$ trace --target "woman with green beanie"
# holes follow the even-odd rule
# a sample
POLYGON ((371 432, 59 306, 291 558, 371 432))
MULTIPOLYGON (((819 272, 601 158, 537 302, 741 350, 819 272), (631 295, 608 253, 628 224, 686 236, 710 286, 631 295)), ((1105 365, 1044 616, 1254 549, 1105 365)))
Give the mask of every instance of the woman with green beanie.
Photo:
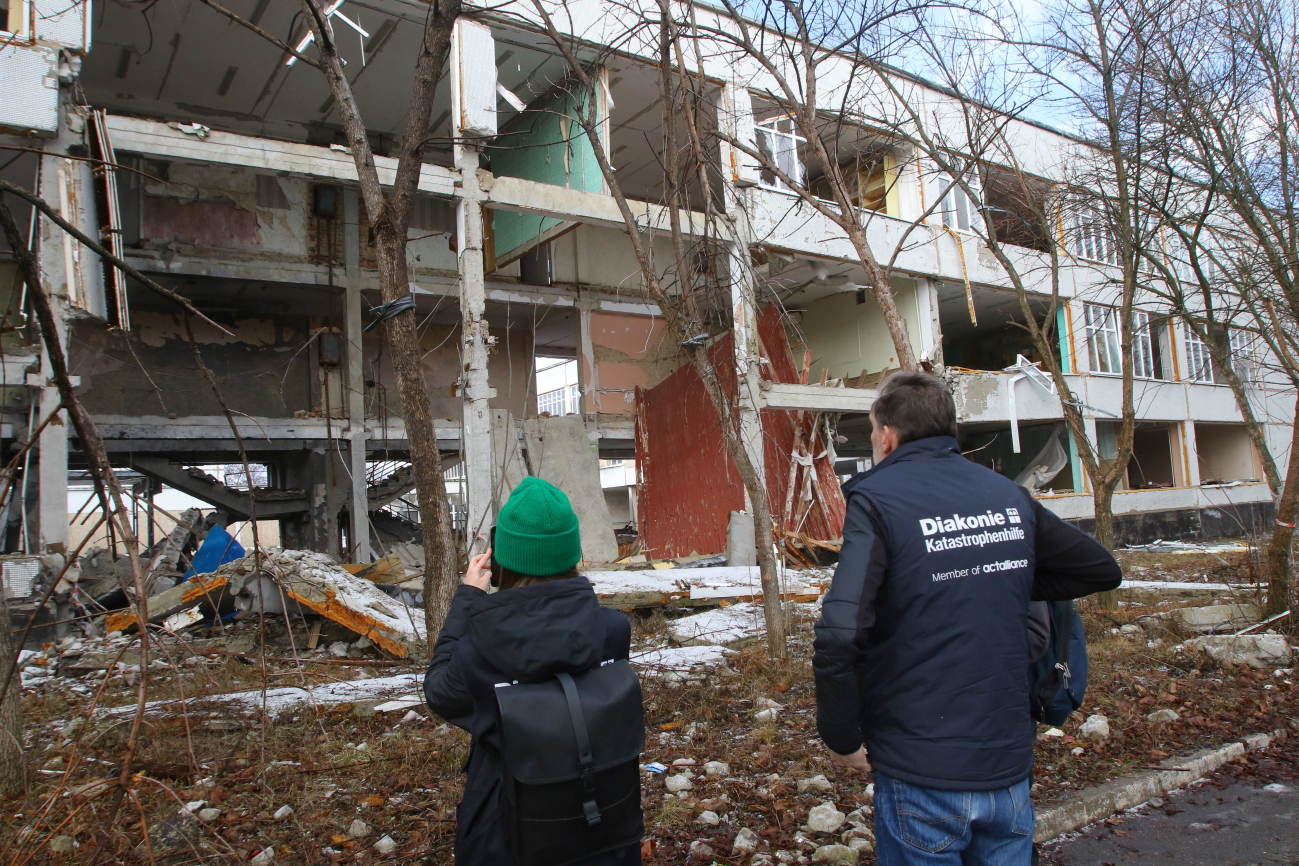
MULTIPOLYGON (((594 669, 607 660, 629 658, 630 625, 621 614, 600 607, 591 584, 576 571, 582 552, 578 521, 563 491, 540 479, 528 477, 516 488, 498 514, 494 537, 500 591, 490 595, 492 549, 471 559, 438 638, 424 683, 426 702, 437 714, 473 735, 464 794, 458 807, 455 853, 456 866, 520 866, 512 852, 503 807, 501 740, 494 694, 496 684, 540 682, 563 672, 574 674, 594 669)), ((573 866, 632 866, 641 862, 638 843, 577 861, 573 866)))

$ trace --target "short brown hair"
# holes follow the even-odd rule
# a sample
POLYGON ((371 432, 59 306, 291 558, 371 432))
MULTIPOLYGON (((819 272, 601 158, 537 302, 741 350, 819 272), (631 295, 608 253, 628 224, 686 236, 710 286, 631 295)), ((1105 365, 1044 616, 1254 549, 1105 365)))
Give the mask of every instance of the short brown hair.
POLYGON ((957 437, 956 412, 953 397, 946 383, 936 376, 923 372, 901 371, 890 375, 882 385, 871 410, 872 424, 892 428, 897 435, 899 445, 925 438, 937 436, 957 437))
POLYGON ((564 572, 552 575, 540 576, 526 575, 501 566, 500 570, 501 574, 498 589, 503 590, 531 585, 566 578, 579 577, 580 573, 576 567, 571 568, 564 572))

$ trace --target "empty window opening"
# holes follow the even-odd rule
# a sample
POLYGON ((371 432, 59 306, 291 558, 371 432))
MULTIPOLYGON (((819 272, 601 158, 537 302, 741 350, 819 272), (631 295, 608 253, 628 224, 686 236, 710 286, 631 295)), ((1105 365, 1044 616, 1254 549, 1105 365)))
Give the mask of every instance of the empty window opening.
POLYGON ((537 356, 535 361, 538 415, 559 416, 574 414, 581 414, 581 399, 579 390, 577 361, 573 359, 537 356))
POLYGON ((1257 482, 1262 474, 1256 450, 1245 426, 1241 424, 1215 424, 1195 423, 1195 438, 1201 485, 1221 485, 1236 482, 1257 482))
MULTIPOLYGON (((965 284, 953 281, 946 281, 938 285, 939 314, 942 336, 943 361, 946 366, 976 370, 999 371, 1015 364, 1020 355, 1037 364, 1043 359, 1025 326, 1026 321, 1017 295, 1012 292, 975 286, 967 297, 965 284), (974 322, 970 314, 970 297, 974 298, 974 322)), ((1050 336, 1053 358, 1060 359, 1059 346, 1055 336, 1055 317, 1051 315, 1050 298, 1032 297, 1029 305, 1039 325, 1050 336)))
MULTIPOLYGON (((1122 489, 1151 489, 1176 487, 1180 481, 1180 462, 1175 458, 1174 443, 1180 448, 1180 440, 1172 424, 1160 422, 1138 422, 1134 428, 1132 452, 1122 489)), ((1117 457, 1118 422, 1097 421, 1098 453, 1102 470, 1106 471, 1117 457)))
POLYGON ((962 425, 959 431, 960 448, 966 458, 1014 480, 1035 493, 1063 493, 1074 492, 1073 476, 1070 464, 1068 432, 1060 422, 1019 424, 1021 450, 1015 454, 1010 424, 962 425))

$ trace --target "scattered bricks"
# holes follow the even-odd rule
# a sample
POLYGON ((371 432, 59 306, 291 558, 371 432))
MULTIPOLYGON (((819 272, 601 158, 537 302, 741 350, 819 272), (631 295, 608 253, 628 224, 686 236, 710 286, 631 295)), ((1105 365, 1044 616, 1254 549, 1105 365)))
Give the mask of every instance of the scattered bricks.
POLYGON ((667 789, 670 793, 678 793, 694 789, 690 774, 686 773, 682 773, 677 775, 669 776, 666 780, 665 784, 667 789))
POLYGON ((813 854, 813 860, 836 866, 849 866, 857 863, 859 855, 858 851, 843 845, 836 844, 818 847, 813 854))
POLYGON ((704 772, 706 776, 713 777, 723 777, 729 775, 730 770, 727 763, 716 761, 710 761, 704 764, 704 772))
POLYGON ((1090 715, 1079 729, 1079 733, 1082 737, 1098 741, 1108 740, 1110 736, 1109 720, 1103 715, 1090 715))
POLYGON ((813 793, 828 793, 834 790, 833 786, 824 775, 817 775, 810 778, 797 781, 797 789, 800 794, 812 792, 813 793))
POLYGON ((761 839, 755 831, 749 828, 742 828, 736 835, 734 840, 732 849, 733 853, 745 854, 755 852, 760 844, 761 839))
POLYGON ((1152 725, 1160 725, 1172 722, 1179 719, 1178 713, 1171 709, 1164 708, 1155 711, 1147 715, 1147 721, 1152 725))
POLYGON ((826 833, 832 833, 838 830, 845 822, 846 816, 837 810, 836 805, 830 800, 812 808, 809 812, 805 827, 809 832, 826 833))

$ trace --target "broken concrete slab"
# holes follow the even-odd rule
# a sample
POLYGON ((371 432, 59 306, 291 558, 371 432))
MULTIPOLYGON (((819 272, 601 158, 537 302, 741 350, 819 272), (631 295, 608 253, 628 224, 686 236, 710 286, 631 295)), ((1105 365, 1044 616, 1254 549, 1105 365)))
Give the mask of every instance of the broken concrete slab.
MULTIPOLYGON (((757 567, 734 567, 726 566, 683 569, 673 568, 583 572, 592 584, 603 605, 623 609, 664 605, 677 606, 713 606, 720 602, 755 601, 762 599, 760 571, 757 567)), ((787 573, 783 583, 785 599, 803 602, 818 601, 830 584, 830 571, 807 570, 787 573)))
POLYGON ((1288 666, 1292 653, 1285 636, 1274 634, 1252 634, 1248 635, 1215 635, 1196 638, 1186 642, 1185 647, 1192 652, 1202 650, 1217 660, 1231 664, 1244 664, 1256 669, 1288 666))
POLYGON ((584 562, 611 562, 618 559, 618 546, 600 478, 598 451, 593 431, 589 431, 581 415, 528 419, 522 423, 526 450, 526 460, 531 474, 553 484, 566 494, 579 520, 584 562))
POLYGON ((1237 631, 1259 621, 1260 611, 1255 604, 1243 603, 1228 605, 1216 605, 1201 607, 1183 608, 1173 612, 1187 629, 1200 633, 1216 633, 1237 631))
MULTIPOLYGON (((422 649, 426 642, 423 611, 391 598, 373 582, 349 573, 321 553, 270 548, 255 552, 220 567, 216 572, 190 580, 148 600, 149 623, 159 622, 199 604, 209 616, 225 609, 283 611, 283 600, 294 602, 367 638, 384 651, 403 659, 422 649)), ((104 627, 107 632, 129 629, 136 621, 135 612, 129 610, 108 616, 104 627)))
MULTIPOLYGON (((220 605, 223 599, 229 598, 229 592, 226 588, 230 578, 226 574, 216 573, 211 575, 205 575, 177 585, 150 598, 147 603, 148 623, 157 623, 198 604, 204 604, 210 616, 220 605)), ((104 623, 104 632, 124 631, 136 625, 137 619, 136 610, 128 609, 108 615, 104 623)))
MULTIPOLYGON (((293 601, 373 641, 376 646, 397 657, 404 658, 423 649, 426 639, 423 611, 393 599, 371 581, 352 575, 337 565, 325 555, 309 551, 264 549, 260 555, 250 554, 221 568, 216 574, 231 574, 233 593, 238 596, 244 588, 255 581, 241 580, 237 589, 233 585, 233 578, 251 576, 260 563, 262 574, 272 580, 293 601)), ((237 603, 247 609, 252 600, 240 598, 237 603)))

